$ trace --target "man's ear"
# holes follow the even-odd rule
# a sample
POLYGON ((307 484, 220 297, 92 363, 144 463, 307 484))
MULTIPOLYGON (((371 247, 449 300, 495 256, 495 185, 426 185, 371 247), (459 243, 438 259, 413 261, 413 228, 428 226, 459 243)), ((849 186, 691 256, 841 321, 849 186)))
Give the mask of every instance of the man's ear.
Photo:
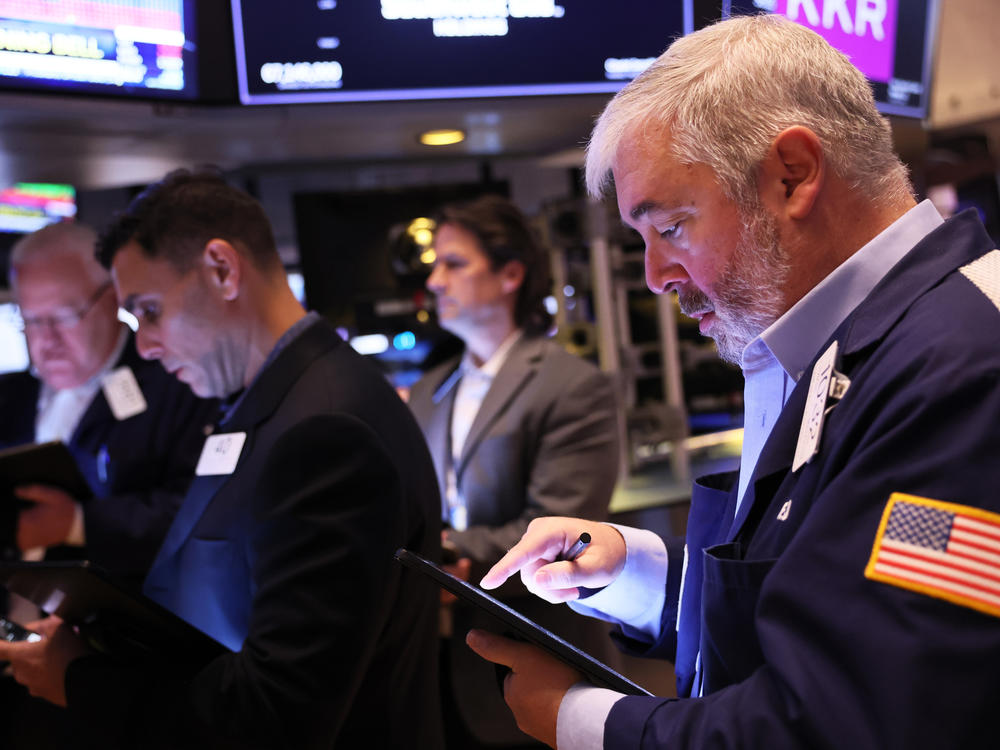
POLYGON ((779 133, 773 141, 761 166, 758 179, 758 186, 762 202, 773 215, 799 220, 806 218, 812 210, 826 179, 826 163, 823 148, 817 135, 811 129, 801 126, 793 126, 779 133))
POLYGON ((501 283, 501 288, 504 294, 508 294, 516 292, 523 283, 525 276, 525 266, 521 261, 515 260, 510 260, 500 269, 501 283))
POLYGON ((222 299, 232 301, 238 297, 242 272, 243 258, 236 249, 226 240, 216 238, 209 241, 205 246, 202 256, 203 269, 206 275, 210 288, 218 290, 222 299))

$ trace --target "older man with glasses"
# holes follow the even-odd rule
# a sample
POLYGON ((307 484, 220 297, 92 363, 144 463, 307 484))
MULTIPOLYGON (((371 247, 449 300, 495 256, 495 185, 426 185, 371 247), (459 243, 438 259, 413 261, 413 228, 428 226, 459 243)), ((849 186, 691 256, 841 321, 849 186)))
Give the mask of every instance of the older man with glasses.
POLYGON ((59 488, 43 485, 23 486, 15 491, 23 506, 14 523, 1 530, 19 554, 32 556, 55 545, 87 545, 71 554, 88 557, 124 576, 141 580, 189 482, 204 438, 204 427, 214 421, 214 403, 197 399, 154 364, 137 356, 129 329, 119 321, 117 304, 109 275, 94 258, 96 236, 92 229, 72 222, 50 225, 21 240, 12 250, 9 272, 10 287, 18 305, 31 361, 31 370, 0 377, 0 447, 57 440, 67 443, 92 491, 92 497, 73 498, 59 488))

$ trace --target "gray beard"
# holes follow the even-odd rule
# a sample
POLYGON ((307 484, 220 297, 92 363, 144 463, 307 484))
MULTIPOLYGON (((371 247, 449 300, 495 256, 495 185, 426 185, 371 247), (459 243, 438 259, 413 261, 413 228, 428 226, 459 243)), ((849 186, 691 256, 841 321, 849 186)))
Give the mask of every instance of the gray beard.
MULTIPOLYGON (((788 254, 781 246, 775 221, 760 206, 755 206, 741 210, 744 227, 739 241, 728 264, 713 289, 716 299, 714 309, 716 320, 710 334, 716 343, 719 355, 723 360, 739 366, 744 348, 781 316, 783 302, 781 292, 789 273, 788 254)), ((681 311, 689 314, 713 309, 713 304, 707 295, 698 290, 678 293, 681 311)))

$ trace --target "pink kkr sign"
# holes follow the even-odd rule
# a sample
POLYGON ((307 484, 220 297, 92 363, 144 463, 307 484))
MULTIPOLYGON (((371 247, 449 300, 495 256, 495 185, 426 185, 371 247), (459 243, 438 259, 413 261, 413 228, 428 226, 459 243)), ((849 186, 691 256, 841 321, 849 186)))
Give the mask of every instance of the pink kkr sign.
POLYGON ((872 81, 887 82, 892 76, 899 0, 775 0, 773 11, 810 28, 822 36, 833 46, 848 56, 853 64, 872 81))

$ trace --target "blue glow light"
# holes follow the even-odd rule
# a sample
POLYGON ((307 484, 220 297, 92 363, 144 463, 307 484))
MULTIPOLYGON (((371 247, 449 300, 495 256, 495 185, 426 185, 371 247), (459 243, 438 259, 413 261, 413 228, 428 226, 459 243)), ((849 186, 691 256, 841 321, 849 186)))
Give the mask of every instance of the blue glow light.
POLYGON ((395 336, 393 339, 393 345, 396 350, 403 351, 412 350, 416 344, 416 338, 414 333, 410 331, 403 331, 395 336))

